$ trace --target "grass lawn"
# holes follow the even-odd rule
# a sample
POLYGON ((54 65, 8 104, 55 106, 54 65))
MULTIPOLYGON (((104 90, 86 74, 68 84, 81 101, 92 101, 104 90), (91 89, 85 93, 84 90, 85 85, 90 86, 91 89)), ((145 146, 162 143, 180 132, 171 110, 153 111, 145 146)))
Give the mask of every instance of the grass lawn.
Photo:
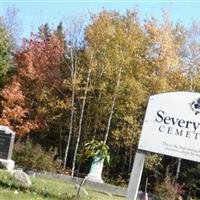
MULTIPOLYGON (((31 178, 33 184, 32 188, 28 190, 21 187, 20 184, 15 181, 10 174, 5 171, 1 170, 0 171, 0 200, 75 200, 76 193, 77 189, 75 188, 74 184, 70 184, 63 181, 50 179, 48 178, 43 178, 39 177, 31 178)), ((90 195, 86 196, 82 192, 80 200, 124 200, 124 198, 115 196, 111 197, 103 193, 97 192, 88 187, 84 187, 90 195)))

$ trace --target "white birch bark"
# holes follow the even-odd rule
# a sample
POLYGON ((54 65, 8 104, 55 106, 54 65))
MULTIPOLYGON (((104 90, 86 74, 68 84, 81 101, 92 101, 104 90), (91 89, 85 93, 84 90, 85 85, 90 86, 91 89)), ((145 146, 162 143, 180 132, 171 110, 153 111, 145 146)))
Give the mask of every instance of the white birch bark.
POLYGON ((72 135, 73 126, 74 110, 75 93, 75 89, 76 77, 76 62, 74 65, 74 58, 73 51, 71 48, 71 72, 72 86, 72 90, 71 105, 71 109, 70 124, 68 138, 65 152, 64 161, 64 169, 66 169, 66 165, 68 156, 69 148, 72 135))
POLYGON ((110 113, 107 125, 106 132, 104 139, 104 142, 102 143, 106 144, 107 142, 108 137, 110 129, 111 122, 114 111, 114 109, 116 101, 117 95, 117 91, 120 85, 121 75, 122 71, 122 67, 121 65, 119 72, 117 82, 115 89, 114 97, 113 98, 111 107, 110 112, 110 113))
MULTIPOLYGON (((80 140, 82 128, 82 125, 84 113, 86 100, 88 90, 89 86, 90 78, 92 70, 92 67, 90 67, 88 71, 87 79, 86 84, 86 85, 84 93, 83 100, 82 104, 80 117, 79 124, 78 136, 77 139, 74 153, 72 167, 72 171, 71 176, 74 176, 75 167, 77 154, 80 140)), ((90 64, 92 62, 93 56, 92 55, 91 60, 90 64)))

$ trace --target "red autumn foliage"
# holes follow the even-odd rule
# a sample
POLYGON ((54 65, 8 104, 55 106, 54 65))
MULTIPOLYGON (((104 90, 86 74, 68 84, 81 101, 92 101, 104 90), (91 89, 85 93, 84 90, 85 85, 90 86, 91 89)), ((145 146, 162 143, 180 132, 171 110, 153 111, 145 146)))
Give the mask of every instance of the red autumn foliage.
POLYGON ((53 80, 54 81, 59 79, 61 75, 60 72, 60 67, 63 61, 62 60, 62 56, 64 53, 64 45, 63 41, 58 38, 54 33, 49 39, 50 40, 41 40, 33 36, 32 40, 28 40, 24 41, 23 50, 22 52, 18 54, 16 58, 19 76, 24 79, 31 80, 35 82, 36 83, 41 83, 46 84, 53 80))
POLYGON ((1 103, 2 109, 0 120, 0 124, 6 125, 15 131, 19 135, 23 135, 28 133, 32 130, 39 128, 41 125, 38 118, 36 113, 34 112, 35 106, 37 102, 34 104, 36 93, 39 93, 41 89, 45 87, 48 88, 52 87, 60 82, 61 76, 61 68, 62 60, 64 52, 64 42, 60 40, 57 36, 53 34, 48 40, 42 40, 38 38, 33 36, 32 39, 24 41, 23 49, 16 56, 16 74, 13 78, 12 82, 3 89, 0 93, 2 99, 1 103))

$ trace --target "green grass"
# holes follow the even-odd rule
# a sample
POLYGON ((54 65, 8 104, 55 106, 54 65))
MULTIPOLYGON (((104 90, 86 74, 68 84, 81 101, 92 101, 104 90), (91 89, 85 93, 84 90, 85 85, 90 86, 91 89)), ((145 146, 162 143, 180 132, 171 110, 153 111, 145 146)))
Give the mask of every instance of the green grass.
MULTIPOLYGON (((15 181, 10 174, 5 171, 1 170, 0 171, 0 200, 74 200, 76 195, 77 190, 74 185, 74 184, 67 183, 63 181, 55 180, 52 179, 39 177, 31 178, 32 180, 33 185, 31 189, 25 189, 20 186, 20 184, 15 181)), ((86 196, 82 192, 80 200, 122 200, 125 198, 115 196, 111 197, 103 193, 99 192, 97 192, 88 187, 84 187, 90 195, 86 196)))

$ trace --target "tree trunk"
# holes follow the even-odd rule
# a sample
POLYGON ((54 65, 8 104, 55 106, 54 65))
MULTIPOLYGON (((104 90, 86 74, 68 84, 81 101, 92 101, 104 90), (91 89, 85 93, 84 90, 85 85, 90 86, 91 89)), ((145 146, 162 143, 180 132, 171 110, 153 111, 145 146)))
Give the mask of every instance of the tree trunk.
POLYGON ((127 147, 125 147, 125 151, 123 164, 121 169, 121 173, 124 174, 127 162, 127 156, 128 154, 127 147))
POLYGON ((71 176, 74 176, 74 173, 76 161, 77 154, 80 140, 82 128, 83 117, 85 106, 87 94, 89 85, 90 77, 92 71, 92 67, 90 67, 88 73, 86 84, 85 92, 84 93, 82 105, 81 110, 80 118, 79 123, 79 127, 77 140, 74 153, 72 167, 72 172, 71 176))
POLYGON ((133 156, 134 158, 133 153, 133 136, 132 136, 130 149, 129 158, 129 163, 128 172, 132 172, 131 171, 133 160, 133 156))
POLYGON ((121 76, 122 71, 122 67, 121 65, 120 70, 118 76, 117 83, 115 89, 114 97, 113 98, 111 108, 109 117, 107 126, 106 131, 105 137, 104 138, 104 142, 102 143, 106 144, 107 142, 108 137, 110 129, 111 122, 114 111, 115 103, 116 103, 117 93, 118 88, 119 88, 121 76))
POLYGON ((64 169, 66 169, 66 165, 68 156, 69 148, 72 135, 73 125, 74 113, 74 109, 75 95, 75 91, 76 75, 76 62, 74 66, 73 52, 72 52, 73 50, 71 49, 71 72, 72 86, 72 90, 71 105, 71 109, 70 124, 69 130, 68 139, 65 152, 64 161, 64 169))
MULTIPOLYGON (((98 112, 96 112, 95 116, 95 120, 94 125, 95 123, 94 127, 93 140, 97 139, 96 138, 97 128, 97 124, 98 112)), ((99 104, 101 99, 101 91, 98 96, 97 104, 99 104)))
MULTIPOLYGON (((95 116, 95 120, 94 125, 95 123, 94 127, 93 140, 95 140, 97 131, 97 124, 98 116, 98 112, 96 112, 95 116)), ((97 105, 100 105, 101 97, 102 94, 100 90, 97 101, 97 105)), ((104 70, 103 66, 99 77, 100 81, 102 76, 104 71, 104 70)))

